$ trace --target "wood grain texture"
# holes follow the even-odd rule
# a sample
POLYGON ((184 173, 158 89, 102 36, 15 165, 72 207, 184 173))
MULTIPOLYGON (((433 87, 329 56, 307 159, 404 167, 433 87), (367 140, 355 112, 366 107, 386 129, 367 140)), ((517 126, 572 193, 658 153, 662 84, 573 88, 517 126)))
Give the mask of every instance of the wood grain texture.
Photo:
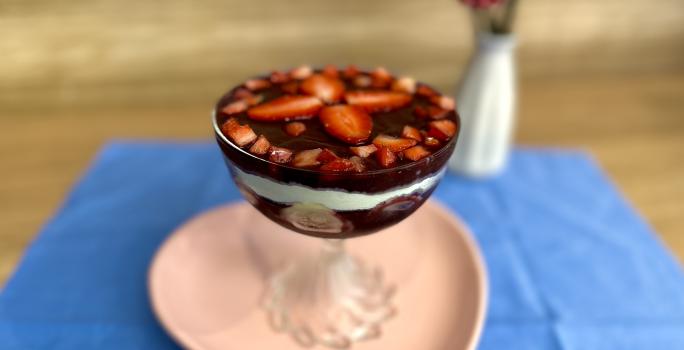
MULTIPOLYGON (((453 0, 406 1, 252 0, 170 0, 163 3, 107 0, 0 1, 0 158, 4 170, 0 174, 0 283, 11 272, 25 245, 51 215, 102 144, 113 138, 204 138, 210 135, 206 113, 220 92, 252 74, 276 67, 287 67, 303 63, 354 63, 368 66, 383 65, 452 92, 472 48, 470 25, 466 11, 453 0)), ((679 219, 684 213, 684 0, 661 0, 656 8, 650 0, 584 0, 566 1, 524 0, 518 21, 521 99, 517 142, 527 145, 584 147, 593 153, 632 203, 680 258, 684 258, 684 223, 679 219)))

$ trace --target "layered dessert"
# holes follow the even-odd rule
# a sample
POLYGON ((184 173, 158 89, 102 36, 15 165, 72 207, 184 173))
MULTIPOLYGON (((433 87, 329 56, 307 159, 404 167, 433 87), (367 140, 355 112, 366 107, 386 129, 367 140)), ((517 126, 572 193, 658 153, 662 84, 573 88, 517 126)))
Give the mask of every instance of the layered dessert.
POLYGON ((381 67, 367 72, 351 65, 342 69, 331 65, 318 70, 303 66, 287 71, 278 71, 250 79, 226 93, 216 105, 214 119, 216 137, 232 176, 245 197, 260 211, 274 221, 297 232, 324 238, 345 238, 372 233, 406 218, 424 202, 435 188, 444 172, 445 165, 455 146, 459 128, 459 119, 452 99, 409 77, 396 77, 381 67))

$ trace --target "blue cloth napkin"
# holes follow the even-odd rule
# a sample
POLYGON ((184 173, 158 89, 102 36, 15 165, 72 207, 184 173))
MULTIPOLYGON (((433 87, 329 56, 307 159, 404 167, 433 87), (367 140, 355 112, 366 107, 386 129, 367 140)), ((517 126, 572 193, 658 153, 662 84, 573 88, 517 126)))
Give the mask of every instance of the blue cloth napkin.
MULTIPOLYGON (((482 182, 447 175, 434 195, 467 221, 479 242, 489 269, 490 297, 486 324, 479 348, 484 349, 563 349, 567 350, 656 349, 684 349, 684 273, 646 224, 624 200, 594 162, 583 153, 545 150, 516 150, 503 175, 482 182)), ((174 228, 203 210, 241 198, 227 174, 216 145, 207 143, 168 143, 122 142, 108 145, 72 192, 59 212, 44 228, 26 252, 21 264, 0 295, 0 349, 174 349, 178 347, 158 324, 150 308, 146 287, 146 270, 156 249, 174 228)))

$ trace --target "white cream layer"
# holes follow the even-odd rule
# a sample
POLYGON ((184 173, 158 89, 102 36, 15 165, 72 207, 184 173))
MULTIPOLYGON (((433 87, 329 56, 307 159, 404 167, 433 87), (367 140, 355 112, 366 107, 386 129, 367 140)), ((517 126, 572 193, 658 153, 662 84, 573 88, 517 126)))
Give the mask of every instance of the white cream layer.
POLYGON ((278 203, 319 203, 330 209, 341 211, 348 211, 373 208, 381 203, 394 198, 416 192, 424 192, 437 185, 444 173, 445 168, 431 176, 405 186, 396 188, 383 192, 371 194, 356 192, 349 192, 339 189, 317 189, 297 184, 284 184, 262 177, 246 173, 233 166, 234 175, 251 190, 261 196, 278 203))

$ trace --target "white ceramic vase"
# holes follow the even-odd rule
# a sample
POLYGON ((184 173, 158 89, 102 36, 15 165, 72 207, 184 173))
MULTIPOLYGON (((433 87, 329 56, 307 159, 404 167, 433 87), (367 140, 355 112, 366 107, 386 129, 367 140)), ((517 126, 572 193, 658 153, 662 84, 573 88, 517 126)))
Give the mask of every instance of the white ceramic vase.
POLYGON ((485 177, 495 175, 500 172, 505 165, 510 151, 515 121, 516 97, 516 71, 514 55, 515 39, 511 34, 502 34, 480 33, 477 37, 476 50, 464 73, 457 92, 457 109, 462 120, 461 131, 456 149, 449 163, 449 168, 458 173, 473 177, 485 177))

